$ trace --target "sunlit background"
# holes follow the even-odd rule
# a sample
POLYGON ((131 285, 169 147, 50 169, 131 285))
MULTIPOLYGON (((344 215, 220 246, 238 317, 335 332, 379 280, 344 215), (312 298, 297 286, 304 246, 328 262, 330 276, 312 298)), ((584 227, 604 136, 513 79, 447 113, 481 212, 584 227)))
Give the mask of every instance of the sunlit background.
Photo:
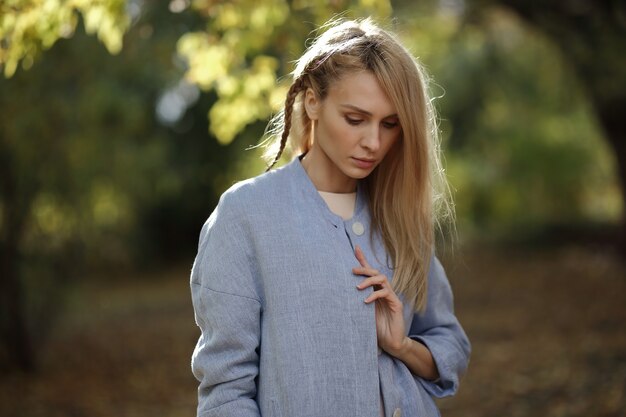
POLYGON ((430 91, 439 112, 446 168, 456 201, 458 237, 443 242, 440 251, 455 293, 457 313, 474 345, 473 357, 458 396, 440 402, 443 416, 624 416, 626 408, 626 299, 624 193, 626 174, 626 4, 617 1, 429 0, 420 1, 216 0, 2 0, 0 6, 0 416, 187 416, 195 414, 197 384, 190 371, 190 356, 199 333, 194 324, 188 282, 200 229, 223 191, 236 181, 264 171, 258 144, 268 120, 281 107, 294 63, 315 34, 313 29, 333 16, 374 17, 397 34, 431 74, 430 91))

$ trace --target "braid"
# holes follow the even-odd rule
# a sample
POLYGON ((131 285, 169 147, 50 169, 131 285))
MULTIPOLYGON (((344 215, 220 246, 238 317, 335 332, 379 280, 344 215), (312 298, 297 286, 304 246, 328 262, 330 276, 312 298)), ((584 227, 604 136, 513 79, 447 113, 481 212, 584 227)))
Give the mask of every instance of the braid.
POLYGON ((291 127, 291 122, 294 102, 297 96, 304 87, 304 77, 301 76, 295 80, 288 91, 285 103, 283 129, 279 149, 273 161, 266 170, 267 173, 277 162, 280 158, 285 147, 291 127))

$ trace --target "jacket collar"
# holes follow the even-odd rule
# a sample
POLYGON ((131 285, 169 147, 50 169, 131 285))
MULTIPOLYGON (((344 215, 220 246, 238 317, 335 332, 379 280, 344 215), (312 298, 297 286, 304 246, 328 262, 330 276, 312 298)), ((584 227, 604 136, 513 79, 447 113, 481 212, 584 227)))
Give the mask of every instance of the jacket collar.
MULTIPOLYGON (((291 175, 289 176, 293 179, 292 184, 294 188, 294 195, 317 208, 318 212, 326 218, 336 227, 344 223, 343 219, 331 211, 326 203, 320 195, 303 166, 301 160, 304 154, 295 158, 284 167, 285 171, 291 175)), ((362 181, 357 181, 357 188, 355 210, 352 219, 344 220, 350 224, 353 220, 362 219, 366 213, 367 203, 367 196, 362 181)))

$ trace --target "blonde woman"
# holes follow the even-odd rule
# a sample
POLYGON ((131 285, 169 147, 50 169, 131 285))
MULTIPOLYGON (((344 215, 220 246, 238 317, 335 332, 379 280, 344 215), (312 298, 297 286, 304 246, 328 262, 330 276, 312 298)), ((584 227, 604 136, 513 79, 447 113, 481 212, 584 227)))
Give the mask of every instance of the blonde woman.
POLYGON ((196 319, 202 333, 192 357, 192 371, 200 382, 198 416, 343 417, 439 416, 433 397, 454 395, 469 359, 470 344, 453 311, 452 291, 441 265, 434 255, 434 227, 451 210, 439 158, 436 126, 421 67, 395 37, 369 20, 330 23, 297 63, 283 111, 268 131, 277 144, 270 169, 287 146, 296 157, 284 166, 238 184, 226 191, 201 231, 198 253, 191 274, 191 290, 196 319))

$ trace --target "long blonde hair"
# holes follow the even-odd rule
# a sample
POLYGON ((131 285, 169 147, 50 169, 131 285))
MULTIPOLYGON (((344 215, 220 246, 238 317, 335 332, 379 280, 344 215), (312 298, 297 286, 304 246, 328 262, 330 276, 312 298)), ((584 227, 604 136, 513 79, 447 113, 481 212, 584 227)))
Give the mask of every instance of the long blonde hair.
POLYGON ((435 244, 435 229, 443 218, 453 219, 454 212, 446 179, 442 168, 436 115, 427 91, 427 79, 423 70, 414 58, 393 35, 377 26, 369 18, 358 21, 335 21, 323 26, 328 29, 317 38, 298 61, 293 74, 293 82, 287 94, 284 110, 273 119, 266 133, 266 141, 271 145, 266 155, 270 163, 268 170, 276 163, 287 145, 296 154, 306 153, 313 144, 312 124, 303 107, 303 92, 310 87, 322 101, 326 97, 329 88, 347 74, 365 70, 370 71, 376 78, 396 109, 402 130, 402 137, 373 172, 363 180, 369 196, 369 205, 372 221, 372 230, 379 231, 394 268, 393 287, 415 310, 422 311, 426 308, 429 267, 435 244))

